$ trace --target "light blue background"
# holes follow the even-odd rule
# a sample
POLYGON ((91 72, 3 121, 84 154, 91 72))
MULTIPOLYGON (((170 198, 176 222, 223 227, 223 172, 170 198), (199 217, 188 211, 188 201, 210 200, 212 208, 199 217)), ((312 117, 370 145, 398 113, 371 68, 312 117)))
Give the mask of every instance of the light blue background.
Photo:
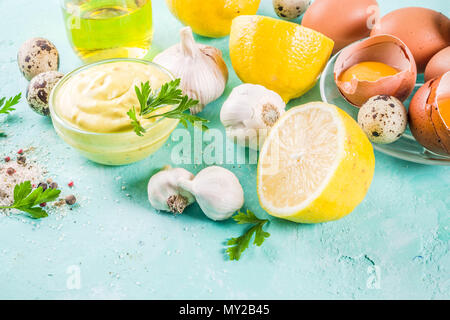
MULTIPOLYGON (((374 180, 365 200, 353 213, 340 221, 316 225, 300 225, 271 218, 268 228, 271 236, 261 248, 250 248, 238 263, 227 261, 223 251, 225 239, 241 234, 243 228, 230 221, 219 223, 207 219, 195 204, 179 217, 153 211, 146 198, 146 184, 153 170, 167 163, 174 142, 170 141, 154 155, 136 164, 122 167, 107 167, 93 164, 65 145, 56 135, 49 120, 34 114, 23 101, 11 116, 0 118, 0 124, 8 134, 8 138, 0 140, 0 157, 31 145, 37 147, 35 154, 63 187, 63 193, 69 193, 66 183, 73 179, 75 183, 74 192, 79 199, 79 207, 36 221, 20 216, 10 217, 0 216, 0 298, 17 299, 143 298, 234 299, 261 298, 267 299, 336 298, 450 298, 449 257, 450 224, 449 207, 450 169, 445 167, 419 165, 395 159, 376 152, 376 167, 374 180), (69 290, 66 285, 68 266, 79 266, 81 273, 81 290, 69 290), (374 264, 379 276, 379 289, 368 288, 374 264)), ((43 36, 54 42, 61 54, 61 71, 66 73, 81 65, 68 43, 57 0, 0 0, 0 96, 10 96, 26 89, 27 82, 19 72, 16 61, 17 50, 21 43, 30 37, 43 36)), ((165 48, 178 41, 179 22, 171 16, 162 0, 154 0, 154 48, 165 48)), ((222 128, 218 119, 220 107, 231 89, 240 83, 229 63, 228 38, 214 40, 198 37, 201 42, 216 46, 223 50, 230 72, 230 79, 224 96, 205 110, 202 115, 212 121, 211 127, 222 128)), ((262 217, 268 217, 258 204, 255 188, 255 165, 229 166, 237 175, 245 188, 246 206, 262 217)), ((448 0, 398 1, 379 0, 382 13, 410 5, 429 7, 449 13, 448 0)), ((321 99, 317 87, 290 105, 321 99)), ((259 14, 274 16, 270 0, 262 0, 259 14)), ((187 166, 190 171, 198 172, 203 166, 187 166)))

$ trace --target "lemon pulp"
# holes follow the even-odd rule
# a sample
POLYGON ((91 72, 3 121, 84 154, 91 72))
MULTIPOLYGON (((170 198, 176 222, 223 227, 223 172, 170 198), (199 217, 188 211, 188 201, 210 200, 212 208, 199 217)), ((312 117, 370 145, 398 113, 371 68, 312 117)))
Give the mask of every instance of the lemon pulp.
POLYGON ((262 207, 270 214, 277 217, 301 223, 316 223, 339 219, 352 211, 364 199, 373 177, 375 160, 372 146, 364 133, 353 119, 343 111, 332 105, 320 102, 314 102, 292 108, 281 117, 271 130, 261 150, 258 163, 257 182, 257 192, 262 207))

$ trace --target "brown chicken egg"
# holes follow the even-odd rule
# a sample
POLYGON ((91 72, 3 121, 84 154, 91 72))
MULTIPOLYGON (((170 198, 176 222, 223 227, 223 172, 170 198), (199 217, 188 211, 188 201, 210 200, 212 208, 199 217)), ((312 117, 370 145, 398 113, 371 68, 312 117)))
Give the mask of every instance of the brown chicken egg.
POLYGON ((322 33, 332 39, 335 43, 333 54, 334 54, 351 43, 369 36, 371 27, 374 25, 378 17, 379 8, 376 0, 315 0, 305 13, 302 20, 302 25, 322 33))
POLYGON ((432 79, 440 76, 446 72, 450 70, 450 45, 440 51, 434 55, 428 63, 425 70, 424 76, 426 82, 432 79))
POLYGON ((416 93, 411 101, 409 109, 409 124, 412 134, 420 144, 429 150, 438 154, 450 156, 450 70, 443 75, 426 82, 416 93))
POLYGON ((382 17, 372 30, 371 35, 388 34, 394 35, 404 42, 409 48, 413 54, 417 67, 419 73, 423 73, 428 62, 437 52, 450 45, 450 19, 443 14, 430 9, 417 7, 408 7, 395 10, 382 17))
POLYGON ((411 52, 405 44, 397 38, 389 35, 378 35, 356 43, 345 48, 339 55, 334 66, 334 76, 337 86, 344 97, 352 104, 357 107, 361 107, 369 98, 378 95, 386 95, 393 96, 403 102, 409 96, 413 90, 415 85, 417 73, 415 63, 411 52))

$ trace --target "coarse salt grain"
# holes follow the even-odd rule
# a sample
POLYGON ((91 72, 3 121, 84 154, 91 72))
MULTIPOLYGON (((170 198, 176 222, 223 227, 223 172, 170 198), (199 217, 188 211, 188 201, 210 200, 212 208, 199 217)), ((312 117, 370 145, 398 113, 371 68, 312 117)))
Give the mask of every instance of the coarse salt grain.
POLYGON ((38 184, 42 180, 44 176, 47 172, 42 168, 34 161, 30 161, 25 165, 21 165, 15 162, 10 162, 6 165, 0 164, 0 206, 7 206, 12 204, 14 199, 14 189, 15 185, 21 183, 25 181, 29 181, 33 184, 38 184), (8 167, 15 170, 14 174, 12 175, 7 174, 8 167))

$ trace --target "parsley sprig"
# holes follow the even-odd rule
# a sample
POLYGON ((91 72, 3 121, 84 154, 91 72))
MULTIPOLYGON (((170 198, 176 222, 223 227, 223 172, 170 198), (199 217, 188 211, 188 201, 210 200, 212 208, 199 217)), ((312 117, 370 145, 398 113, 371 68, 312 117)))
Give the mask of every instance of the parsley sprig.
POLYGON ((247 209, 247 214, 242 212, 238 212, 233 218, 238 224, 253 224, 242 236, 236 238, 232 238, 228 240, 227 244, 229 247, 225 250, 231 260, 239 260, 242 254, 248 247, 253 236, 255 235, 253 243, 258 246, 262 245, 266 238, 267 238, 271 235, 269 233, 264 231, 263 226, 270 220, 264 219, 265 220, 257 218, 254 213, 247 209))
POLYGON ((16 185, 14 189, 14 203, 10 206, 0 206, 0 209, 16 209, 29 214, 32 218, 37 219, 49 216, 43 208, 39 207, 39 204, 53 201, 57 199, 61 191, 56 189, 48 188, 44 191, 42 187, 39 187, 33 190, 32 186, 30 181, 26 181, 16 185))
POLYGON ((20 93, 15 96, 8 99, 7 101, 5 97, 4 97, 0 99, 0 114, 8 114, 16 109, 12 107, 19 103, 21 97, 21 93, 20 93))
POLYGON ((140 110, 138 114, 134 106, 127 113, 131 120, 131 123, 137 135, 142 136, 146 131, 140 122, 140 118, 149 119, 157 117, 163 117, 175 119, 179 119, 185 128, 189 123, 202 129, 208 129, 205 124, 209 120, 184 112, 198 104, 197 100, 190 99, 187 95, 183 95, 182 91, 179 87, 180 83, 180 79, 177 79, 164 84, 158 91, 152 91, 148 82, 141 84, 140 89, 137 85, 135 88, 136 93, 140 106, 140 110), (177 105, 174 109, 160 114, 152 114, 155 110, 167 105, 177 105))
MULTIPOLYGON (((15 96, 8 99, 7 101, 5 97, 4 97, 0 99, 0 114, 8 114, 16 109, 12 107, 19 103, 21 97, 21 93, 20 93, 15 96)), ((6 137, 6 135, 4 132, 0 131, 0 137, 6 137)))
MULTIPOLYGON (((7 101, 5 97, 4 97, 0 99, 0 114, 9 114, 15 110, 16 110, 13 106, 19 103, 22 93, 20 93, 15 96, 8 99, 7 101)), ((6 137, 6 134, 2 131, 0 131, 0 138, 5 137, 6 137)))

